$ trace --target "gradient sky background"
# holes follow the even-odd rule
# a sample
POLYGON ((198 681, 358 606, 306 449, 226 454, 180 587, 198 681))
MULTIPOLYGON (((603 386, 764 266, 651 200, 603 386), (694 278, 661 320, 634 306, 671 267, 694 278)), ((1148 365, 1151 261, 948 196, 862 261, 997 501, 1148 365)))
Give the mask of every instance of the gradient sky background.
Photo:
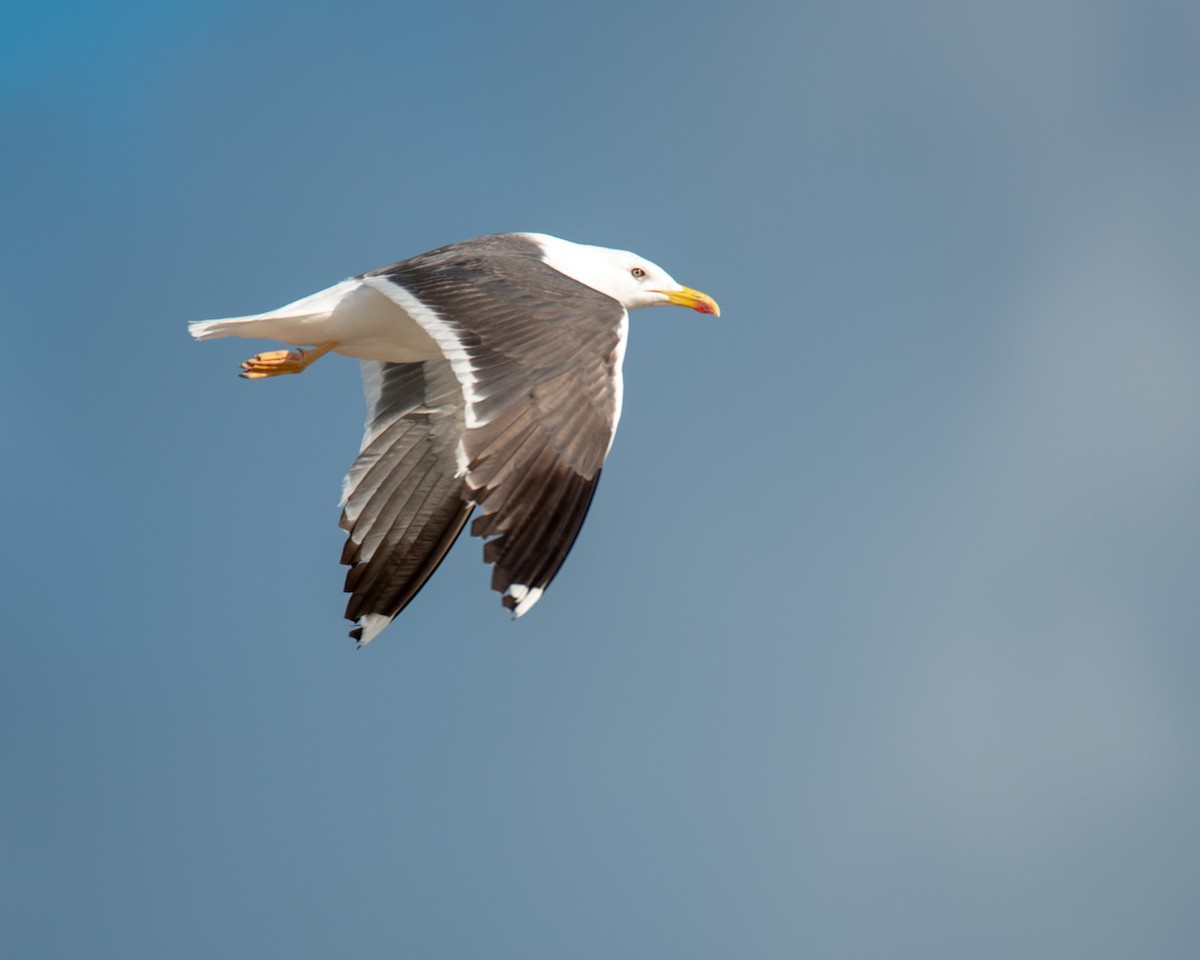
POLYGON ((1193 2, 466 3, 260 2, 14 3, 1 13, 0 431, 5 533, 0 702, 0 955, 16 958, 895 958, 1189 958, 1200 944, 1200 122, 1200 8, 1193 2), (634 314, 623 425, 580 543, 532 614, 512 624, 489 588, 478 540, 464 540, 404 616, 363 652, 345 638, 336 502, 364 417, 357 363, 327 358, 302 377, 244 383, 235 364, 265 343, 190 341, 185 321, 269 309, 356 273, 459 238, 515 228, 636 250, 721 301, 720 321, 677 309, 634 314))

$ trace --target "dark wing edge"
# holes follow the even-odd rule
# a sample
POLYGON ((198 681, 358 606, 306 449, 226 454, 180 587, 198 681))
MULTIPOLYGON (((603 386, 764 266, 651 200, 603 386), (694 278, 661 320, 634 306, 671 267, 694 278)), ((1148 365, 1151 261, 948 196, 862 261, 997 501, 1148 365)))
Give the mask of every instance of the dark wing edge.
POLYGON ((349 533, 340 561, 348 566, 344 590, 351 595, 344 615, 356 624, 349 634, 361 645, 367 643, 410 603, 442 561, 464 526, 474 506, 467 496, 460 451, 463 428, 463 398, 449 361, 438 360, 403 364, 362 362, 369 411, 362 450, 345 478, 341 527, 349 533))
POLYGON ((461 449, 466 461, 464 498, 481 508, 470 533, 484 539, 484 561, 493 566, 492 586, 516 618, 528 611, 557 574, 579 533, 591 503, 619 416, 620 368, 628 314, 619 302, 562 274, 539 259, 536 246, 527 251, 458 248, 452 255, 437 251, 375 272, 416 298, 432 312, 439 330, 428 332, 458 348, 447 362, 453 364, 467 401, 461 449))
POLYGON ((467 444, 473 456, 468 479, 481 512, 472 525, 471 534, 485 539, 484 560, 493 566, 492 588, 502 594, 502 604, 518 618, 538 601, 565 561, 581 529, 598 484, 603 458, 611 433, 589 404, 563 400, 557 410, 549 411, 537 399, 553 392, 553 384, 539 384, 531 393, 534 403, 510 406, 485 425, 470 429, 467 444), (592 450, 592 457, 563 455, 577 446, 592 450))

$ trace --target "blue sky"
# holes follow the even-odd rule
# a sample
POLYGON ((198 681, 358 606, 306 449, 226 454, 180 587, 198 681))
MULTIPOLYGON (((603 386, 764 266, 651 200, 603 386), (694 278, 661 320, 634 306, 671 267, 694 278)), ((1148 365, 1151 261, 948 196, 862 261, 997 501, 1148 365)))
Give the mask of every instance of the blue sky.
POLYGON ((1192 3, 679 3, 403 5, 363 3, 8 4, 0 18, 2 124, 0 434, 5 450, 4 644, 0 649, 0 954, 22 958, 453 957, 1191 958, 1200 935, 1199 704, 1200 223, 1200 15, 1192 3), (456 239, 510 228, 635 249, 722 303, 720 320, 665 309, 633 315, 623 423, 586 527, 564 570, 534 612, 512 624, 489 587, 478 541, 464 540, 405 614, 363 652, 345 638, 336 501, 364 416, 356 363, 329 358, 301 377, 250 384, 233 376, 250 342, 191 343, 186 321, 268 309, 353 274, 456 239))

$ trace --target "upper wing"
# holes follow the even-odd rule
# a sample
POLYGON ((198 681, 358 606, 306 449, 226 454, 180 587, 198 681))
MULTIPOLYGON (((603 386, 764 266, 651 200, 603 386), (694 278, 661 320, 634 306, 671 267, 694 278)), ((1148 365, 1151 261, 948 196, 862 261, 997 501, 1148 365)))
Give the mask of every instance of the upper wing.
POLYGON ((365 279, 404 307, 437 342, 462 386, 464 430, 460 446, 467 497, 481 508, 471 533, 486 539, 485 560, 495 567, 491 586, 502 593, 504 605, 519 616, 535 603, 565 560, 586 516, 619 417, 626 311, 615 300, 559 273, 536 257, 466 251, 458 244, 452 255, 439 250, 366 275, 365 279))
POLYGON ((464 526, 473 506, 467 498, 459 450, 463 429, 463 398, 451 365, 444 360, 405 364, 362 362, 369 415, 361 451, 344 481, 342 526, 349 534, 341 560, 350 566, 344 588, 351 594, 345 617, 358 622, 351 634, 360 644, 368 642, 410 602, 437 567, 464 526))

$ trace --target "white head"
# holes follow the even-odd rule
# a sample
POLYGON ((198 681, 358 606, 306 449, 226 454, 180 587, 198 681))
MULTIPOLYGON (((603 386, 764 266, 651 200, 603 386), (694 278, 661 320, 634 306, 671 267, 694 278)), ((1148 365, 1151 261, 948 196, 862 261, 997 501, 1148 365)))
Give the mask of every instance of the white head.
POLYGON ((627 311, 643 307, 673 304, 687 306, 700 312, 719 315, 719 307, 710 296, 681 285, 659 266, 631 252, 575 243, 544 234, 525 234, 541 246, 545 262, 560 272, 619 301, 627 311))

